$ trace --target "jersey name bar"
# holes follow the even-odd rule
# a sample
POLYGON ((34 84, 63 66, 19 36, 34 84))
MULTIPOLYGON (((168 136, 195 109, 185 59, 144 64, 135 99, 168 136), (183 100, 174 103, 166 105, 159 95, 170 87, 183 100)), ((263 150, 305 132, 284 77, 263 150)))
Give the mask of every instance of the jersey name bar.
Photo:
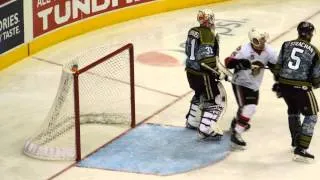
POLYGON ((314 51, 314 49, 309 45, 303 42, 290 42, 290 44, 288 45, 293 46, 297 46, 301 47, 305 49, 308 49, 312 54, 314 51))

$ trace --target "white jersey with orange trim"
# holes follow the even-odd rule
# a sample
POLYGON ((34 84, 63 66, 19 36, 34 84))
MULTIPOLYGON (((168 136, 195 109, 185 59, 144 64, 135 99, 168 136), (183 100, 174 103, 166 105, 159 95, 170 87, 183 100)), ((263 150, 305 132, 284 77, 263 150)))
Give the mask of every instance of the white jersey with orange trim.
MULTIPOLYGON (((265 66, 269 63, 276 64, 277 60, 277 56, 276 52, 270 45, 266 44, 264 50, 259 53, 258 53, 252 48, 251 43, 247 43, 246 45, 240 46, 232 53, 231 58, 238 59, 247 59, 252 63, 256 61, 258 61, 262 62, 265 66)), ((264 72, 264 68, 262 68, 258 74, 254 75, 252 73, 252 69, 235 71, 233 76, 232 83, 235 84, 249 88, 253 90, 259 90, 260 86, 262 82, 264 72)))

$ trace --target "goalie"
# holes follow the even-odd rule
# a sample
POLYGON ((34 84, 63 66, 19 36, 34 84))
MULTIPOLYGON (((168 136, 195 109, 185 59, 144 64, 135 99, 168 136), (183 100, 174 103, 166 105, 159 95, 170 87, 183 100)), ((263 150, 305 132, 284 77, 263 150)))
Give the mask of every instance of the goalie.
POLYGON ((214 13, 208 9, 198 11, 197 20, 201 26, 194 27, 189 30, 185 48, 185 52, 187 56, 185 69, 190 88, 194 90, 195 93, 191 101, 190 107, 186 117, 186 127, 192 129, 198 130, 199 137, 208 140, 220 140, 222 133, 218 126, 217 122, 222 115, 225 105, 225 92, 220 80, 220 76, 222 73, 214 74, 219 71, 216 64, 219 51, 218 37, 215 33, 215 20, 214 13))
POLYGON ((276 54, 274 49, 266 43, 268 39, 268 33, 252 28, 248 34, 250 42, 244 45, 239 47, 233 52, 231 56, 225 59, 225 63, 226 67, 230 69, 234 69, 234 73, 232 81, 232 86, 234 93, 238 106, 238 110, 236 115, 231 124, 231 129, 232 133, 231 138, 232 145, 237 148, 244 149, 247 143, 242 139, 241 134, 246 130, 250 128, 250 121, 252 117, 256 111, 256 106, 258 105, 259 95, 259 89, 263 78, 264 70, 267 65, 272 71, 277 59, 276 54))

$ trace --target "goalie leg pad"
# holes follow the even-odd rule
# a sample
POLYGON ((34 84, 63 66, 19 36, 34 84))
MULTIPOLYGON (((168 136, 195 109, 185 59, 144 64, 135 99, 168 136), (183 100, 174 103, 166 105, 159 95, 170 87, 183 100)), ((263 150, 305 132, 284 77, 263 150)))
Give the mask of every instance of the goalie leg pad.
POLYGON ((198 104, 195 104, 191 103, 188 114, 187 113, 186 120, 187 118, 186 123, 186 127, 190 129, 198 129, 200 122, 200 120, 201 110, 198 104))
POLYGON ((219 120, 223 107, 222 107, 218 105, 214 105, 209 109, 205 109, 201 117, 200 125, 199 128, 199 132, 200 138, 207 139, 207 138, 214 137, 215 140, 217 136, 220 137, 223 135, 223 132, 217 123, 218 119, 219 120))
POLYGON ((190 105, 189 110, 186 116, 186 127, 190 129, 198 129, 200 122, 201 109, 202 109, 200 101, 200 97, 194 95, 191 101, 190 105))
POLYGON ((214 94, 213 98, 212 99, 205 96, 201 96, 200 99, 200 109, 202 109, 200 120, 199 130, 198 130, 200 138, 204 139, 213 140, 218 140, 222 137, 223 133, 222 129, 219 127, 218 123, 217 123, 224 113, 225 112, 226 102, 226 93, 224 88, 221 82, 217 83, 218 93, 214 94))

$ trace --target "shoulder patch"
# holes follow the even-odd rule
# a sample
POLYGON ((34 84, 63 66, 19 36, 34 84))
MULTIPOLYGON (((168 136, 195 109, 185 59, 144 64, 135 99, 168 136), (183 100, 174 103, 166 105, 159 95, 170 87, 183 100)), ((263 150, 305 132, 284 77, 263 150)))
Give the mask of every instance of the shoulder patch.
POLYGON ((241 49, 243 47, 241 45, 237 47, 235 51, 232 52, 231 57, 235 57, 241 49))
POLYGON ((189 35, 190 35, 198 39, 199 39, 200 35, 201 34, 197 31, 193 29, 191 29, 188 34, 189 35))

